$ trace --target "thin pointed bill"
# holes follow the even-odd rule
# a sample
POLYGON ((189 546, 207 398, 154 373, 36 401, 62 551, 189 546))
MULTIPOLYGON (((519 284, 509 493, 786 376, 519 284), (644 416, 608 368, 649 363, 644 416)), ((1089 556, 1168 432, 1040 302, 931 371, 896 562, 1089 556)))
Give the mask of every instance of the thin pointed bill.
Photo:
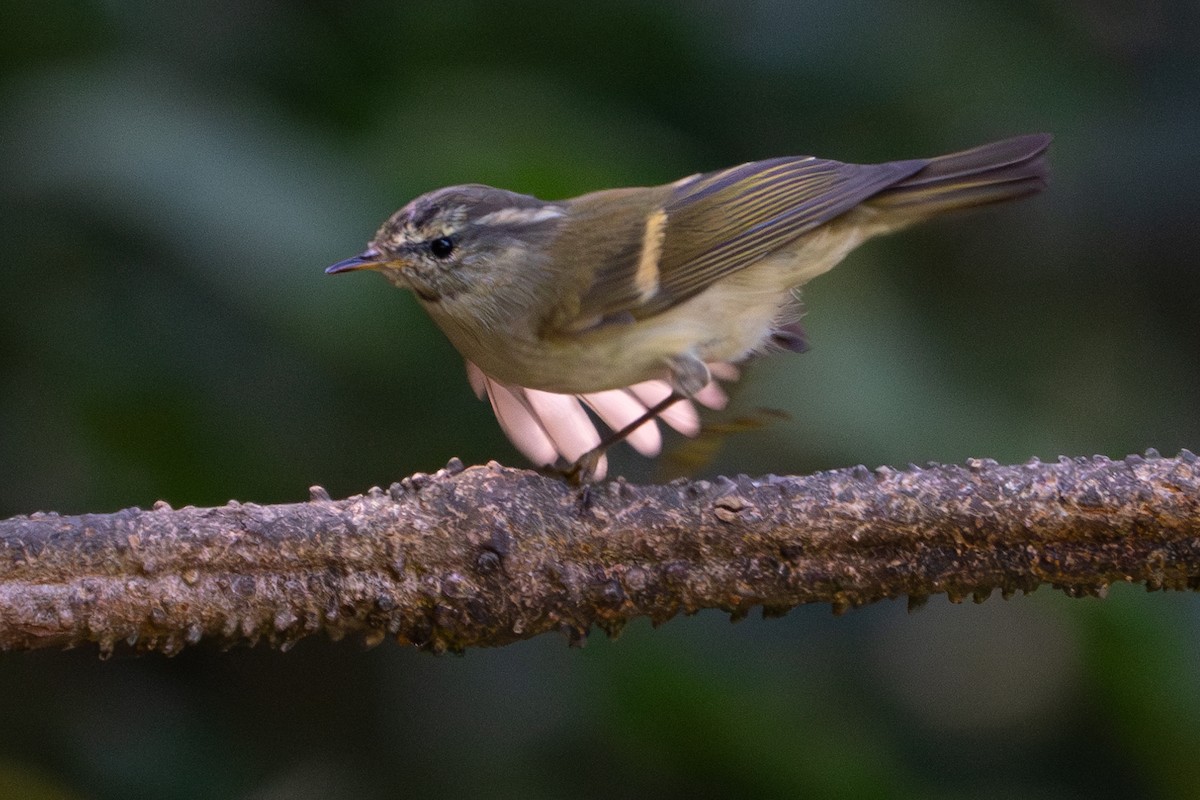
POLYGON ((326 274, 337 274, 357 270, 378 268, 383 262, 380 258, 380 253, 373 249, 369 249, 358 255, 340 261, 324 269, 326 274))

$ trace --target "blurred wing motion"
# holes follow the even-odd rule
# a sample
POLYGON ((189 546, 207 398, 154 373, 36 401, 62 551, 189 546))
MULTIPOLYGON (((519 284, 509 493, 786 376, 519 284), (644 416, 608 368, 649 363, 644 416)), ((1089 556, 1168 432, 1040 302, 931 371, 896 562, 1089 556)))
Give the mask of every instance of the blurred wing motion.
MULTIPOLYGON (((468 360, 466 367, 468 378, 478 397, 489 399, 501 427, 514 446, 534 464, 549 467, 561 460, 569 465, 601 442, 601 437, 587 409, 591 411, 611 429, 618 430, 633 422, 672 392, 666 381, 651 380, 625 388, 579 395, 560 394, 514 386, 493 380, 468 360)), ((724 408, 728 398, 715 379, 689 400, 680 400, 658 416, 662 421, 684 435, 695 436, 700 430, 699 414, 691 400, 713 409, 724 408)), ((662 436, 656 421, 647 421, 627 437, 626 441, 645 457, 656 457, 662 449, 662 436)), ((722 380, 737 380, 738 369, 728 364, 709 364, 711 373, 722 380)), ((607 467, 606 458, 601 458, 594 476, 595 480, 604 479, 607 467)))

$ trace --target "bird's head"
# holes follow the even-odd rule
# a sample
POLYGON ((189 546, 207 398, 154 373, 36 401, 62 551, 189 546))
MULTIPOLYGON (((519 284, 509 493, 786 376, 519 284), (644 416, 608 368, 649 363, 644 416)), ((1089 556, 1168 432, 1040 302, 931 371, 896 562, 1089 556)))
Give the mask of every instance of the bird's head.
POLYGON ((420 196, 391 216, 381 227, 364 252, 326 268, 327 275, 366 269, 379 271, 397 286, 412 289, 425 303, 438 303, 466 293, 480 294, 511 285, 523 271, 538 263, 537 253, 543 251, 566 212, 562 204, 550 203, 529 196, 481 185, 464 185, 440 189, 420 196))

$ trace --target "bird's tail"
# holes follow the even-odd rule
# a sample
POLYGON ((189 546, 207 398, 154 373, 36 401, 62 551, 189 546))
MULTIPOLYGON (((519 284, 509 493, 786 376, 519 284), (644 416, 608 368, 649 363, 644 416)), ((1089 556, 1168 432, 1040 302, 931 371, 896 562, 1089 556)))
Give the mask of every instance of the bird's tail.
POLYGON ((1037 192, 1046 186, 1048 170, 1044 156, 1052 138, 1049 134, 1040 133, 1020 136, 979 146, 971 149, 930 159, 926 165, 912 175, 871 197, 864 205, 884 213, 891 220, 904 223, 914 222, 942 212, 1015 199, 1037 192))

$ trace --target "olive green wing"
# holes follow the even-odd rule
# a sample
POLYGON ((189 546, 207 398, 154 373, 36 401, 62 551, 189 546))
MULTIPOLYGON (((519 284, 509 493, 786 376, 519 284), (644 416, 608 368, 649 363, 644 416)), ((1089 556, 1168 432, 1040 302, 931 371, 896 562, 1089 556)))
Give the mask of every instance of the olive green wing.
POLYGON ((928 162, 924 159, 872 165, 858 165, 807 157, 787 157, 751 163, 686 179, 670 187, 662 202, 657 204, 624 235, 627 245, 618 251, 607 251, 580 297, 572 322, 562 328, 576 331, 602 324, 649 317, 692 297, 720 279, 746 267, 812 229, 839 216, 876 193, 921 170, 928 162))

